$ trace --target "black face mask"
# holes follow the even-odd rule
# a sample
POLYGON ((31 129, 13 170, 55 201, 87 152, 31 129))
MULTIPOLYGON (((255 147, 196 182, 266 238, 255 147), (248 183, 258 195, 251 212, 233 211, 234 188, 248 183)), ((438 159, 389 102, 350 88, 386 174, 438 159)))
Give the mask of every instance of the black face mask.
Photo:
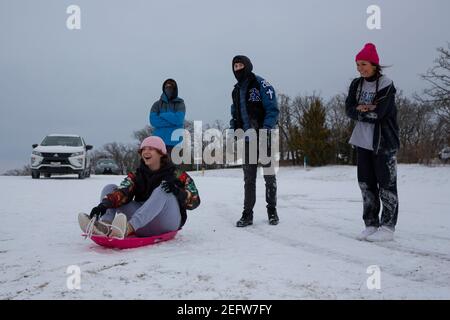
POLYGON ((168 87, 164 89, 164 92, 168 99, 171 100, 175 98, 175 89, 171 87, 168 87))
POLYGON ((240 82, 244 81, 250 77, 252 73, 253 69, 253 66, 249 58, 245 56, 240 55, 233 57, 232 64, 232 68, 234 75, 238 82, 240 82), (244 66, 244 68, 240 70, 236 71, 234 69, 234 65, 237 63, 242 63, 244 66))
POLYGON ((247 75, 247 72, 245 66, 244 68, 236 71, 233 71, 236 79, 237 79, 238 82, 241 82, 246 79, 247 75))

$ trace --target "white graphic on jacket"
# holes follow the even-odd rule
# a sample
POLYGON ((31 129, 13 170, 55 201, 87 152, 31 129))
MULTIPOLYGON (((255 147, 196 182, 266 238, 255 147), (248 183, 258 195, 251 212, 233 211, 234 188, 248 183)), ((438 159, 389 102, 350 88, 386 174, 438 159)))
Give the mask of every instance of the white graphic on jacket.
POLYGON ((264 80, 263 81, 262 79, 261 84, 263 88, 271 87, 271 85, 268 81, 264 80))
POLYGON ((261 100, 260 94, 258 90, 256 88, 252 88, 251 90, 250 88, 249 102, 260 102, 261 100))

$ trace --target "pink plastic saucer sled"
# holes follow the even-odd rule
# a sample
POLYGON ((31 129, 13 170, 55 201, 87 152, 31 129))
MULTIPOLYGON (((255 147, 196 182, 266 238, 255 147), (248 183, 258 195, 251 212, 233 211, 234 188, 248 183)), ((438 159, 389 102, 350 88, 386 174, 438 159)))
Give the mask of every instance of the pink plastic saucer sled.
POLYGON ((97 244, 104 247, 122 249, 127 249, 136 248, 144 246, 151 245, 161 242, 173 239, 178 231, 174 231, 166 233, 160 235, 148 237, 139 237, 131 236, 123 239, 111 238, 104 236, 92 235, 91 239, 97 244))

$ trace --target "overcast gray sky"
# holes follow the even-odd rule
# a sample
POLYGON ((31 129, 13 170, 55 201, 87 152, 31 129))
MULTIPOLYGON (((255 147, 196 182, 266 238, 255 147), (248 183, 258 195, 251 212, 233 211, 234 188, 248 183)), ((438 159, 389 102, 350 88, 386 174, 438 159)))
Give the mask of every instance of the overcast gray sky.
POLYGON ((300 93, 320 92, 324 98, 346 91, 351 78, 357 76, 353 57, 368 41, 377 45, 382 64, 392 65, 385 73, 408 95, 422 90, 426 84, 417 76, 430 68, 437 54, 435 49, 450 40, 450 0, 370 0, 309 0, 305 1, 289 0, 221 0, 122 1, 114 0, 44 0, 38 1, 0 0, 0 173, 8 169, 21 167, 29 162, 31 147, 49 133, 75 133, 84 136, 87 142, 98 148, 108 142, 132 142, 132 132, 147 125, 150 105, 160 97, 162 81, 171 76, 178 81, 180 96, 185 99, 188 119, 212 123, 216 118, 228 123, 231 91, 235 81, 231 69, 231 58, 237 54, 246 54, 252 59, 256 73, 267 79, 278 92, 293 96, 300 93), (66 28, 67 6, 75 4, 81 8, 81 30, 70 30, 66 28), (367 7, 373 4, 380 6, 382 30, 370 30, 366 27, 367 7))

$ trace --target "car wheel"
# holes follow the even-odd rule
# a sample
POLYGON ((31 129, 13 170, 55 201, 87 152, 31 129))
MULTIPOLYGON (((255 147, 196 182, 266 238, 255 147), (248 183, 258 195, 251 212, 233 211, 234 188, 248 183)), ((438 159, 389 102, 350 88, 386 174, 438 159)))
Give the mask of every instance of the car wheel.
POLYGON ((31 177, 32 175, 32 179, 38 179, 40 178, 40 174, 39 171, 35 170, 32 170, 31 177))
POLYGON ((84 172, 80 172, 78 175, 78 179, 84 179, 85 177, 85 176, 84 172))

